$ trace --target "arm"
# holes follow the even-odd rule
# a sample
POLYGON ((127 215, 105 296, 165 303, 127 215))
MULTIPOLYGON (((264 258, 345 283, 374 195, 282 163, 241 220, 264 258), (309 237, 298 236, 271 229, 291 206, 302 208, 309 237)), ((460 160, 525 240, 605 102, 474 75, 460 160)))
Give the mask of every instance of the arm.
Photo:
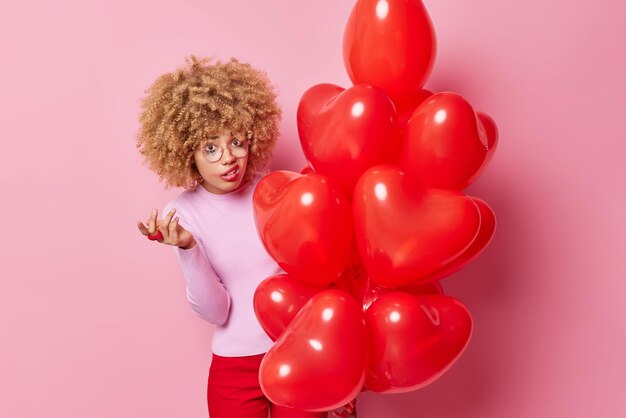
POLYGON ((231 301, 228 293, 210 264, 201 241, 196 238, 196 245, 189 249, 185 249, 174 247, 174 250, 179 261, 183 275, 186 281, 186 296, 196 314, 210 323, 217 325, 221 325, 225 323, 228 317, 231 301))
MULTIPOLYGON (((179 211, 179 218, 174 220, 174 225, 170 224, 171 214, 166 218, 170 233, 166 234, 168 241, 173 244, 184 241, 177 238, 186 234, 188 238, 183 240, 189 244, 182 246, 174 245, 173 249, 179 262, 186 284, 186 296, 196 314, 212 324, 221 325, 225 323, 228 317, 231 301, 228 292, 225 288, 209 262, 205 249, 201 240, 194 235, 190 241, 188 236, 192 234, 191 229, 179 211)), ((164 213, 168 213, 174 204, 170 203, 164 208, 164 213)), ((164 231, 169 230, 164 227, 164 231)))

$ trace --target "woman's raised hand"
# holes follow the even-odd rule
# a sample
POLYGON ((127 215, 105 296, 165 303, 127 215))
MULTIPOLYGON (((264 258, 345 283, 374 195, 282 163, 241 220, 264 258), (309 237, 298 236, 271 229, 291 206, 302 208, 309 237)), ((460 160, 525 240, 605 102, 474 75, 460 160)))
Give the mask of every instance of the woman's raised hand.
POLYGON ((168 245, 177 246, 184 249, 189 249, 195 246, 196 242, 192 234, 184 228, 178 224, 179 218, 177 217, 173 219, 176 209, 171 210, 163 220, 157 220, 158 212, 155 208, 146 224, 138 220, 137 225, 141 233, 145 236, 152 236, 160 232, 162 236, 155 240, 168 245))

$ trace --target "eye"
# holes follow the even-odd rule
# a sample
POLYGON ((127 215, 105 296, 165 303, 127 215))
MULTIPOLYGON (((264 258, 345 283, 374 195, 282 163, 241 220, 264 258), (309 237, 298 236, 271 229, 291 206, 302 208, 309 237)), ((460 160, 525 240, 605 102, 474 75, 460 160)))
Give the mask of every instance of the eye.
POLYGON ((233 138, 231 144, 236 147, 240 147, 244 145, 243 144, 242 141, 237 138, 233 138))
POLYGON ((205 151, 211 154, 215 152, 216 152, 217 149, 216 149, 215 145, 214 145, 210 144, 212 145, 207 145, 207 148, 206 146, 205 151))

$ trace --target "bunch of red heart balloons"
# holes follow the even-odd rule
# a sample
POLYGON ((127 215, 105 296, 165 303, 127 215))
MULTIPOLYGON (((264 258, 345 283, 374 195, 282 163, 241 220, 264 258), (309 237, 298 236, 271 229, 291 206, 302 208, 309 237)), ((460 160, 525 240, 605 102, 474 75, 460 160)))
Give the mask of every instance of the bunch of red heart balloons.
POLYGON ((450 92, 432 93, 422 88, 433 67, 436 45, 432 23, 420 0, 357 0, 347 23, 343 45, 345 66, 354 85, 347 89, 331 84, 317 84, 303 93, 296 116, 302 148, 310 166, 299 173, 279 170, 264 177, 253 192, 255 223, 266 249, 287 274, 269 277, 258 286, 254 299, 255 312, 263 328, 275 342, 260 366, 260 383, 265 395, 276 404, 316 412, 334 409, 352 400, 363 388, 381 393, 402 393, 426 386, 447 371, 466 348, 472 329, 471 315, 460 300, 444 295, 439 280, 455 272, 477 257, 491 241, 497 223, 493 211, 485 202, 462 191, 477 178, 493 154, 497 140, 497 127, 488 115, 476 111, 462 96, 450 92))

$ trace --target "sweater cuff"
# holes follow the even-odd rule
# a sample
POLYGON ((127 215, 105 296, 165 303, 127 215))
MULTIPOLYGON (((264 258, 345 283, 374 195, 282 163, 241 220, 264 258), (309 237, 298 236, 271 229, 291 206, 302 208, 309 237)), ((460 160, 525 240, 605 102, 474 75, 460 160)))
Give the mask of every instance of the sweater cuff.
POLYGON ((199 261, 198 258, 204 256, 204 249, 200 240, 199 240, 194 236, 196 243, 194 246, 188 249, 184 249, 179 247, 174 247, 180 258, 184 261, 194 263, 195 260, 199 261))

